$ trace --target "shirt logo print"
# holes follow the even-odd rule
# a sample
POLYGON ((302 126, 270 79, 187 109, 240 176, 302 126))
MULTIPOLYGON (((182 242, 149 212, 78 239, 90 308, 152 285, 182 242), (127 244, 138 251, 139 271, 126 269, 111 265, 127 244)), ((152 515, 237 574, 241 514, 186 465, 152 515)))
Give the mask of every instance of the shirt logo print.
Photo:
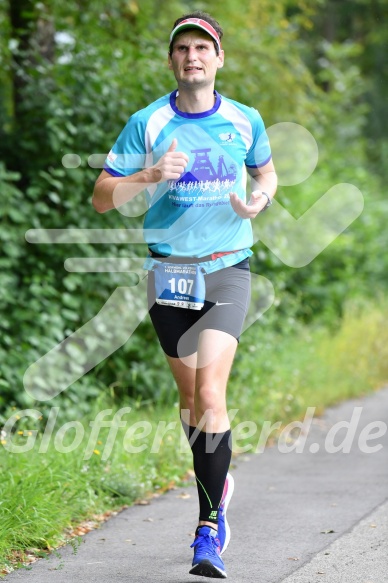
POLYGON ((221 133, 220 135, 219 133, 219 138, 224 142, 228 143, 232 143, 234 140, 236 136, 236 134, 232 133, 221 133))

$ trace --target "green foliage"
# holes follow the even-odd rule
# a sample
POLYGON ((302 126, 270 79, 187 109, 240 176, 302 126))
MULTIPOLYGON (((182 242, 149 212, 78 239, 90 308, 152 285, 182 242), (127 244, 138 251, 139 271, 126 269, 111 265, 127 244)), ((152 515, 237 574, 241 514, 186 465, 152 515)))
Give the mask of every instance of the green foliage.
MULTIPOLYGON (((128 100, 134 101, 134 108, 140 107, 144 94, 140 95, 139 86, 124 91, 120 85, 124 68, 129 68, 118 57, 107 63, 108 54, 97 52, 96 47, 83 41, 84 26, 80 26, 76 44, 69 55, 69 46, 59 46, 56 65, 42 61, 37 76, 31 61, 24 58, 14 62, 15 74, 35 73, 21 90, 24 118, 30 121, 15 149, 7 149, 3 156, 9 168, 19 168, 23 159, 23 173, 8 170, 2 163, 0 178, 0 189, 2 200, 2 267, 1 308, 6 317, 1 322, 0 354, 2 359, 0 410, 7 406, 28 406, 33 403, 23 389, 22 380, 27 367, 97 313, 117 285, 126 285, 126 276, 67 273, 62 265, 68 256, 126 256, 137 250, 104 244, 100 250, 87 245, 62 246, 58 245, 33 246, 25 242, 25 232, 32 228, 111 228, 128 226, 119 213, 101 217, 91 208, 90 199, 97 172, 87 167, 88 156, 108 149, 128 117, 128 100), (63 155, 74 152, 80 157, 83 165, 76 169, 65 169, 61 163, 63 155), (137 101, 131 94, 137 91, 137 101)), ((112 364, 101 370, 102 380, 90 375, 85 376, 81 383, 71 387, 64 398, 68 415, 88 410, 99 391, 112 384, 120 385, 122 394, 143 398, 159 397, 158 388, 164 377, 153 371, 158 369, 158 358, 149 350, 149 332, 137 340, 136 356, 142 353, 157 365, 150 372, 132 359, 134 352, 128 349, 130 361, 123 355, 112 364), (126 383, 121 380, 126 372, 126 383)), ((17 137, 19 122, 11 131, 5 122, 2 129, 14 142, 17 137)), ((62 21, 62 25, 72 32, 71 21, 62 21)), ((154 343, 153 352, 162 357, 154 343)))
POLYGON ((335 326, 343 313, 343 306, 349 299, 359 296, 376 297, 387 286, 388 257, 381 251, 388 246, 388 235, 384 226, 387 205, 382 195, 381 177, 373 171, 367 160, 368 141, 365 137, 369 110, 364 98, 368 88, 368 82, 362 76, 359 59, 362 49, 359 44, 349 41, 343 44, 332 43, 322 40, 320 47, 321 57, 315 67, 316 80, 321 86, 326 85, 326 90, 320 93, 319 104, 320 112, 315 122, 306 126, 316 139, 319 151, 318 165, 313 174, 302 184, 278 188, 277 198, 296 219, 301 216, 327 191, 336 184, 349 183, 358 187, 364 198, 364 209, 360 217, 310 264, 300 269, 287 268, 269 251, 259 243, 255 247, 256 254, 251 263, 255 272, 265 274, 274 284, 281 317, 278 327, 282 327, 282 319, 291 316, 306 322, 313 322, 317 317, 330 327, 335 326))
POLYGON ((268 313, 243 334, 229 386, 229 409, 238 408, 236 422, 251 420, 261 427, 264 421, 280 421, 282 424, 303 417, 308 407, 316 407, 316 414, 320 414, 327 406, 365 394, 384 385, 388 377, 387 341, 384 324, 387 308, 386 301, 382 300, 377 307, 368 301, 357 299, 347 300, 342 319, 333 323, 331 329, 316 323, 307 327, 291 316, 286 319, 280 333, 273 322, 280 316, 274 312, 268 313))
MULTIPOLYGON (((360 75, 354 78, 354 88, 358 88, 363 81, 367 82, 362 101, 368 106, 367 122, 364 129, 364 140, 365 152, 371 168, 386 180, 387 175, 385 161, 386 157, 388 128, 386 111, 387 107, 388 68, 386 56, 388 48, 388 37, 385 24, 388 14, 388 5, 387 0, 379 0, 369 3, 364 0, 354 0, 351 12, 347 0, 325 0, 314 16, 314 26, 313 33, 316 37, 320 33, 331 44, 342 46, 344 51, 349 46, 356 44, 359 50, 358 63, 360 75)), ((310 52, 309 61, 310 68, 314 66, 314 60, 319 63, 321 45, 317 44, 310 52)))
MULTIPOLYGON (((136 407, 127 416, 125 428, 120 430, 115 442, 112 454, 108 459, 102 459, 109 433, 107 429, 102 429, 93 444, 94 450, 85 458, 85 452, 91 433, 88 420, 94 420, 99 409, 95 407, 88 418, 77 417, 85 425, 85 435, 79 447, 66 453, 58 451, 56 441, 62 422, 56 425, 45 453, 39 453, 47 420, 26 421, 29 430, 37 429, 39 433, 32 449, 23 453, 10 452, 0 445, 0 462, 2 477, 0 484, 0 573, 7 566, 15 566, 14 552, 29 550, 29 554, 36 554, 40 550, 51 549, 69 541, 73 528, 86 519, 98 526, 99 515, 109 510, 118 510, 125 504, 132 504, 155 490, 164 491, 172 481, 179 483, 190 463, 190 455, 185 451, 180 454, 177 449, 180 437, 180 425, 176 409, 165 410, 160 408, 155 412, 136 407), (126 430, 137 423, 152 423, 153 431, 150 437, 153 443, 159 418, 171 422, 174 417, 177 428, 168 434, 163 442, 162 451, 151 455, 148 449, 137 454, 128 452, 129 439, 125 439, 126 430)), ((2 444, 20 446, 25 445, 31 431, 24 432, 22 419, 13 436, 9 435, 1 438, 2 444)), ((73 433, 62 441, 63 447, 70 447, 73 438, 73 433)), ((136 438, 136 447, 143 441, 136 438)))
MULTIPOLYGON (((137 228, 142 220, 113 212, 98 216, 90 204, 93 185, 99 170, 88 166, 89 155, 108 151, 130 114, 175 87, 171 74, 165 66, 169 29, 177 16, 187 11, 207 7, 198 2, 133 2, 86 0, 63 3, 26 0, 32 10, 20 11, 21 27, 14 27, 8 16, 9 1, 0 0, 0 149, 1 245, 0 300, 3 317, 0 322, 0 414, 4 420, 11 408, 35 405, 23 388, 23 376, 28 366, 96 315, 117 287, 128 285, 128 275, 113 273, 70 273, 63 266, 68 257, 125 257, 145 254, 145 245, 30 244, 24 236, 29 229, 108 228, 137 228), (82 165, 66 169, 61 161, 66 154, 78 155, 82 165)), ((342 314, 344 299, 361 294, 373 294, 386 285, 387 258, 381 251, 388 245, 383 217, 386 206, 379 195, 381 181, 368 167, 372 131, 370 103, 376 68, 371 79, 367 65, 375 63, 373 55, 385 45, 386 38, 380 27, 373 32, 354 20, 349 31, 342 16, 333 39, 325 33, 324 14, 331 1, 246 2, 243 10, 232 0, 214 1, 209 9, 224 26, 225 67, 220 73, 217 88, 228 96, 259 108, 267 124, 285 121, 298 122, 310 130, 318 142, 321 157, 315 173, 302 185, 279 188, 278 199, 297 218, 336 182, 349 182, 359 187, 366 198, 365 213, 310 265, 298 270, 285 267, 275 255, 258 243, 252 269, 267 276, 275 285, 279 317, 272 325, 281 331, 285 319, 294 318, 310 323, 319 317, 332 326, 342 314)), ((148 318, 128 342, 54 401, 69 418, 88 412, 97 398, 128 398, 136 401, 173 403, 177 396, 148 318)), ((368 10, 362 2, 357 2, 357 15, 364 15, 368 10)), ((385 10, 382 0, 376 4, 385 10)))

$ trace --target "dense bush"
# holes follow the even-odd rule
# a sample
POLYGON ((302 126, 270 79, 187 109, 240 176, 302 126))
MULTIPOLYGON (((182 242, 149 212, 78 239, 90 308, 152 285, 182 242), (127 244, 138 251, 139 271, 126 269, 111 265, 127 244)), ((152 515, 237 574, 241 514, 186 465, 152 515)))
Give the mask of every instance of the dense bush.
MULTIPOLYGON (((89 204, 98 169, 88 166, 89 155, 107 152, 130 114, 173 88, 171 74, 159 66, 166 58, 167 32, 176 16, 187 10, 186 2, 156 3, 149 0, 139 5, 134 2, 85 2, 85 9, 79 14, 75 0, 63 6, 29 0, 20 1, 19 28, 7 17, 5 0, 0 3, 1 56, 0 163, 1 230, 0 291, 2 317, 0 323, 0 419, 6 417, 11 407, 26 407, 35 404, 23 389, 23 376, 28 366, 96 315, 117 287, 129 285, 130 275, 123 273, 72 273, 63 268, 67 257, 127 257, 144 255, 144 245, 90 244, 30 244, 24 236, 29 229, 99 229, 136 228, 142 221, 116 212, 98 215, 89 204), (79 156, 80 167, 66 168, 61 161, 67 153, 79 156)), ((367 74, 361 69, 360 44, 353 42, 322 42, 320 29, 309 32, 321 16, 316 2, 307 10, 302 1, 261 3, 260 35, 254 21, 259 16, 256 2, 248 2, 244 12, 232 1, 214 4, 214 12, 224 24, 227 62, 219 78, 219 89, 231 97, 260 108, 267 125, 290 120, 306 126, 318 141, 321 159, 313 176, 302 185, 279 188, 278 200, 297 218, 336 182, 351 182, 363 191, 366 199, 365 211, 355 223, 311 264, 301 269, 286 268, 272 252, 258 242, 252 264, 254 270, 267 276, 275 285, 279 316, 273 325, 281 329, 285 317, 308 321, 322 316, 328 324, 341 315, 343 300, 358 294, 373 295, 386 284, 387 258, 380 252, 388 246, 382 216, 386 204, 379 195, 379 177, 371 173, 368 158, 370 108, 366 107, 364 98, 370 88, 367 74)), ((147 318, 135 335, 122 347, 49 404, 62 403, 64 414, 87 413, 92 403, 106 393, 117 398, 170 403, 176 399, 162 354, 147 318)))

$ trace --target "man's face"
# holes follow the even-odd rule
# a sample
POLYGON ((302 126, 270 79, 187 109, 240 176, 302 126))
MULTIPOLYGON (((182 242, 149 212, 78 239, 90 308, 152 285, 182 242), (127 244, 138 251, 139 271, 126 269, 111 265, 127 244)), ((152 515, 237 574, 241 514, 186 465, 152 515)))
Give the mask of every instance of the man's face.
POLYGON ((210 36, 200 30, 193 30, 178 35, 174 41, 173 46, 172 53, 168 61, 169 67, 174 73, 178 85, 196 88, 203 87, 214 84, 217 70, 223 66, 224 58, 224 54, 222 50, 218 56, 213 42, 210 36))

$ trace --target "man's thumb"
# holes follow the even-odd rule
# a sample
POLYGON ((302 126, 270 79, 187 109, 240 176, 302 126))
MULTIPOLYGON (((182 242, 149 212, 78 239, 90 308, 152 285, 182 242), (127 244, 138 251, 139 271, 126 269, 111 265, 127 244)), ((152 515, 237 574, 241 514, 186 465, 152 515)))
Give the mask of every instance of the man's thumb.
POLYGON ((168 152, 172 152, 176 150, 177 145, 178 141, 176 138, 174 138, 168 150, 168 152))

